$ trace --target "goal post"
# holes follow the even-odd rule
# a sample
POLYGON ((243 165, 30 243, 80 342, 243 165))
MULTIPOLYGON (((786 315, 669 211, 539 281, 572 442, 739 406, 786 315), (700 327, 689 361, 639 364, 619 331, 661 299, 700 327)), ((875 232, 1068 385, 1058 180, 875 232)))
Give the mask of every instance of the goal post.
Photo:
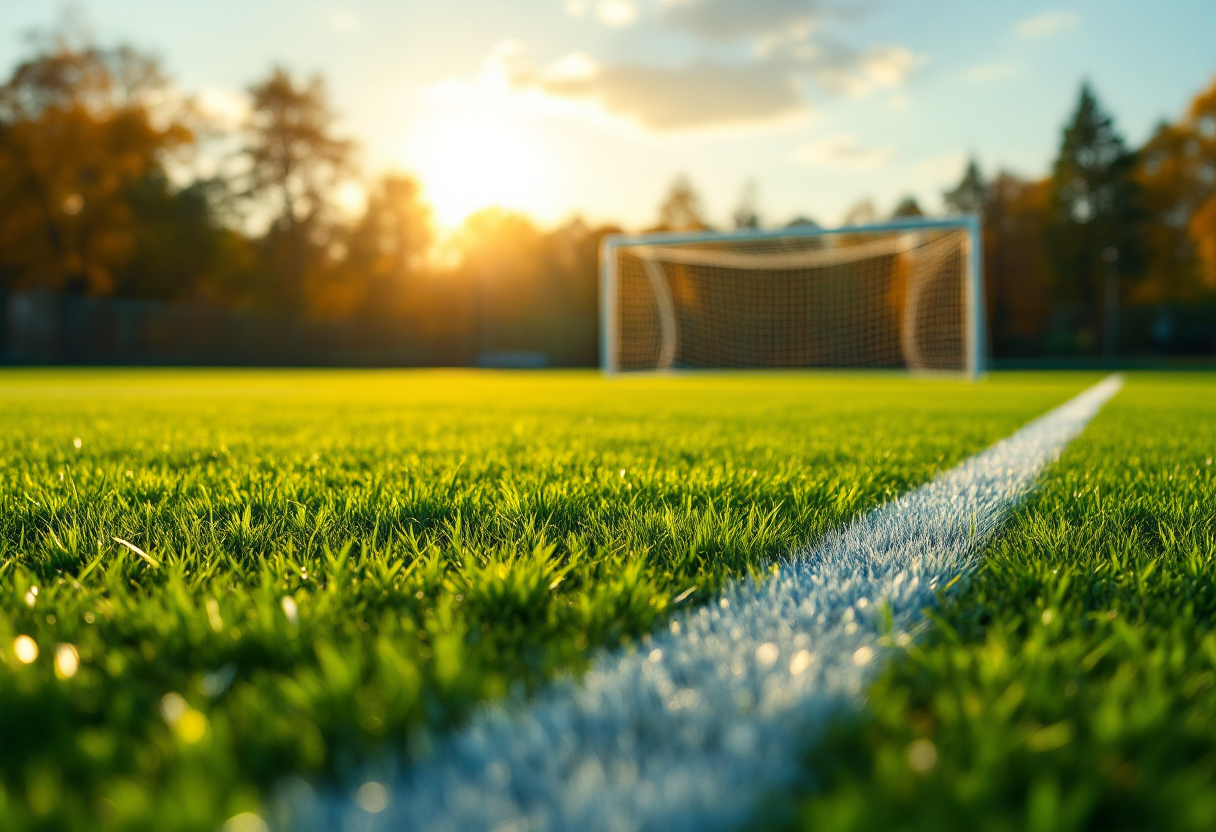
POLYGON ((826 229, 808 225, 771 230, 610 235, 601 244, 601 368, 606 372, 711 368, 901 368, 916 372, 954 372, 974 378, 984 370, 985 344, 981 229, 977 216, 937 220, 918 219, 826 229))

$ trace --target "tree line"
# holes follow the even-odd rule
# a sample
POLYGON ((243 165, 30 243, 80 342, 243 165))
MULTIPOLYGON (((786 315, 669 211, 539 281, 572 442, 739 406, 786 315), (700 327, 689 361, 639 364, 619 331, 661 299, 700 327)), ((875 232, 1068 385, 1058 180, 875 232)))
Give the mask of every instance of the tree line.
MULTIPOLYGON (((979 214, 982 218, 985 281, 992 352, 999 359, 1104 356, 1114 359, 1124 354, 1216 354, 1216 78, 1175 122, 1162 121, 1142 148, 1130 149, 1089 84, 1083 84, 1076 107, 1063 130, 1058 154, 1048 175, 1034 180, 1003 169, 988 177, 977 160, 971 158, 959 183, 942 194, 947 214, 979 214)), ((688 179, 678 178, 660 209, 659 228, 708 229, 699 198, 688 179)), ((843 216, 842 226, 926 216, 915 197, 905 196, 885 218, 868 198, 858 202, 843 216)), ((733 216, 737 229, 758 227, 753 186, 748 185, 733 216)), ((818 224, 800 216, 787 225, 818 224)))
POLYGON ((444 251, 437 251, 431 217, 418 182, 404 173, 389 172, 366 184, 366 205, 356 217, 338 209, 339 187, 360 180, 354 143, 341 135, 322 79, 298 79, 280 67, 248 89, 249 112, 235 129, 227 132, 194 101, 175 92, 155 59, 130 47, 104 48, 58 34, 37 39, 34 54, 17 65, 0 90, 0 294, 33 291, 69 296, 107 295, 311 317, 399 322, 444 361, 468 362, 487 350, 534 349, 558 363, 588 364, 597 361, 596 263, 599 238, 615 228, 592 229, 576 219, 552 230, 541 230, 524 216, 491 207, 469 218, 444 251))
MULTIPOLYGON (((387 173, 367 183, 359 173, 354 143, 339 133, 325 84, 276 68, 248 89, 248 112, 235 127, 223 127, 168 82, 157 60, 128 46, 107 48, 57 33, 39 38, 0 88, 0 294, 25 291, 72 295, 108 295, 314 317, 389 322, 455 362, 498 350, 535 350, 562 364, 594 364, 597 350, 597 251, 600 238, 616 228, 590 228, 577 219, 545 231, 517 213, 490 208, 474 215, 440 248, 419 183, 404 173, 387 173), (366 205, 356 216, 338 209, 339 187, 349 181, 365 181, 366 205)), ((1176 122, 1162 123, 1142 148, 1130 149, 1088 85, 1083 88, 1049 176, 1031 180, 1003 170, 989 177, 973 159, 958 185, 943 195, 947 211, 982 213, 992 346, 998 357, 1079 356, 1120 349, 1190 352, 1216 351, 1216 88, 1214 82, 1176 122)), ((709 228, 696 189, 680 176, 661 205, 655 229, 709 228)), ((732 220, 739 229, 760 226, 754 185, 748 185, 732 220)), ((873 205, 865 200, 850 212, 847 223, 878 219, 873 205)), ((895 217, 924 214, 910 196, 897 204, 895 217)))
POLYGON ((994 353, 999 357, 1097 355, 1113 358, 1124 353, 1216 354, 1216 80, 1173 122, 1161 122, 1142 148, 1130 149, 1089 85, 1083 85, 1075 110, 1064 128, 1059 151, 1048 176, 1031 180, 1003 170, 988 179, 973 159, 958 185, 943 196, 949 209, 982 213, 986 279, 994 353))

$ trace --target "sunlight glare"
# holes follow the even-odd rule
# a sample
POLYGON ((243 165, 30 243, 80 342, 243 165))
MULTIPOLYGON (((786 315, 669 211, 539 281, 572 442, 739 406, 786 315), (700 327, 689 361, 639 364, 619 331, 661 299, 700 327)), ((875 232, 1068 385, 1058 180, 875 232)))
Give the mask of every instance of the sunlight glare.
POLYGON ((418 173, 428 201, 433 205, 439 224, 452 230, 478 210, 494 206, 542 217, 551 214, 553 171, 540 132, 519 113, 511 110, 509 101, 487 100, 486 96, 474 96, 434 109, 423 118, 405 150, 408 167, 418 173))

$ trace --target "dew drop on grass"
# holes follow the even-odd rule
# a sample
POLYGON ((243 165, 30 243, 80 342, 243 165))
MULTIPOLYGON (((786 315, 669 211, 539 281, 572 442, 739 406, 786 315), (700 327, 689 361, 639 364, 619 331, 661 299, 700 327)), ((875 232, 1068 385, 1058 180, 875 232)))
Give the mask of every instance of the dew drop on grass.
POLYGON ((37 643, 30 637, 26 635, 18 635, 13 642, 13 651, 17 659, 24 664, 29 664, 33 662, 38 658, 39 650, 37 643))
POLYGON ((854 652, 853 657, 854 664, 863 665, 869 663, 873 657, 873 649, 868 646, 863 646, 854 652))
POLYGON ((193 744, 199 741, 204 737, 207 727, 207 720, 204 714, 191 708, 182 717, 175 726, 178 737, 187 744, 193 744))
POLYGON ((370 814, 378 814, 387 808, 389 801, 389 793, 383 784, 374 781, 370 781, 363 784, 357 791, 354 799, 356 804, 364 811, 370 814))
POLYGON ((790 673, 796 676, 802 673, 813 663, 814 657, 809 651, 804 649, 799 651, 793 658, 790 664, 790 673))
POLYGON ((774 644, 769 641, 759 646, 756 651, 756 660, 762 666, 767 667, 773 665, 777 660, 779 656, 779 648, 774 644))
POLYGON ((179 694, 175 692, 169 692, 162 697, 160 708, 162 716, 166 723, 171 726, 175 725, 185 714, 190 708, 185 699, 179 694))
POLYGON ((243 812, 228 819, 221 828, 221 832, 268 832, 268 827, 264 820, 256 812, 243 812))
POLYGON ((61 679, 69 679, 76 675, 79 667, 79 653, 75 645, 64 643, 56 646, 55 661, 55 672, 57 677, 61 679))
POLYGON ((77 437, 72 440, 73 447, 78 450, 82 448, 82 438, 77 437))
POLYGON ((486 773, 489 780, 497 786, 502 787, 508 785, 511 779, 511 769, 504 763, 500 762, 490 763, 486 770, 486 773))
POLYGON ((281 605, 288 622, 294 626, 298 623, 298 606, 295 600, 290 596, 284 596, 281 601, 281 605))
POLYGON ((224 624, 220 612, 218 602, 215 598, 208 598, 205 603, 206 610, 210 627, 217 634, 222 632, 224 624))
POLYGON ((169 692, 161 699, 161 713, 164 720, 182 742, 189 744, 194 744, 203 738, 207 729, 207 719, 205 715, 191 707, 187 701, 179 694, 175 692, 169 692))
POLYGON ((925 774, 933 768, 937 760, 937 751, 935 746, 930 740, 922 738, 910 743, 905 754, 909 767, 918 774, 925 774))

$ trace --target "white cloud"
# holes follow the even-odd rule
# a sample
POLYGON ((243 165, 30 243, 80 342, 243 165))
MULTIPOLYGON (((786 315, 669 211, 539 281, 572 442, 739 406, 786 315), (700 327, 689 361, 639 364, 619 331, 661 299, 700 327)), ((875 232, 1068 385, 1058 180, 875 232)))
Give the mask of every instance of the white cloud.
POLYGON ((537 78, 533 84, 551 96, 594 104, 601 110, 655 132, 768 121, 804 110, 805 105, 793 75, 785 64, 770 62, 742 63, 700 62, 674 68, 637 65, 596 66, 590 73, 584 63, 579 74, 554 75, 552 69, 537 78))
POLYGON ((866 50, 860 57, 860 67, 868 77, 878 85, 884 87, 900 86, 912 70, 924 62, 923 58, 902 47, 886 45, 881 45, 866 50))
POLYGON ((1016 25, 1015 30, 1019 36, 1030 38, 1039 38, 1049 36, 1079 26, 1081 22, 1080 16, 1074 12, 1058 9, 1053 9, 1022 20, 1016 25))
POLYGON ((599 68, 594 60, 584 53, 571 53, 547 67, 541 74, 543 81, 555 82, 590 79, 599 72, 599 68))
POLYGON ((331 10, 329 16, 329 21, 332 28, 338 31, 345 32, 353 31, 359 28, 361 22, 358 16, 344 9, 337 8, 331 10))
POLYGON ((967 158, 964 154, 957 152, 950 152, 922 158, 913 164, 913 171, 918 178, 933 183, 944 182, 953 183, 962 178, 967 162, 967 158))
MULTIPOLYGON (((829 6, 822 0, 659 0, 659 19, 713 43, 749 41, 750 55, 734 49, 727 53, 707 43, 699 59, 675 64, 657 59, 655 63, 599 63, 584 54, 570 55, 542 70, 524 59, 515 48, 507 55, 498 50, 487 62, 487 69, 514 90, 535 92, 554 102, 576 105, 576 109, 656 132, 772 122, 810 113, 809 90, 862 97, 884 89, 896 93, 925 58, 899 45, 880 44, 858 49, 819 32, 823 21, 856 13, 864 5, 841 0, 829 6)), ((639 0, 564 0, 567 13, 577 17, 593 13, 605 25, 624 28, 639 20, 639 0)))
POLYGON ((537 90, 550 98, 575 102, 653 132, 703 128, 776 121, 811 111, 805 90, 809 83, 830 93, 862 96, 880 89, 896 90, 924 59, 899 46, 876 46, 860 52, 831 43, 814 43, 734 62, 710 58, 675 66, 639 64, 599 64, 583 53, 572 54, 540 71, 532 66, 515 50, 497 50, 486 65, 513 88, 537 90))
POLYGON ((891 146, 866 147, 854 134, 841 134, 800 146, 793 151, 791 158, 796 163, 821 167, 841 167, 861 169, 870 169, 879 167, 885 164, 895 156, 895 148, 891 146))
POLYGON ((963 79, 970 83, 983 83, 998 80, 1012 76, 1020 72, 1020 66, 1007 62, 990 62, 971 66, 961 73, 963 79))
POLYGON ((600 0, 596 7, 596 15, 602 24, 615 28, 620 28, 632 24, 638 18, 638 9, 633 0, 600 0))
POLYGON ((820 0, 662 0, 662 19, 670 25, 712 40, 730 40, 750 38, 767 38, 779 35, 806 33, 830 13, 820 0))
POLYGON ((866 95, 878 88, 895 88, 901 86, 911 72, 926 62, 925 58, 902 47, 887 45, 874 46, 859 53, 833 42, 800 44, 790 50, 791 56, 821 87, 830 92, 857 97, 866 95))

